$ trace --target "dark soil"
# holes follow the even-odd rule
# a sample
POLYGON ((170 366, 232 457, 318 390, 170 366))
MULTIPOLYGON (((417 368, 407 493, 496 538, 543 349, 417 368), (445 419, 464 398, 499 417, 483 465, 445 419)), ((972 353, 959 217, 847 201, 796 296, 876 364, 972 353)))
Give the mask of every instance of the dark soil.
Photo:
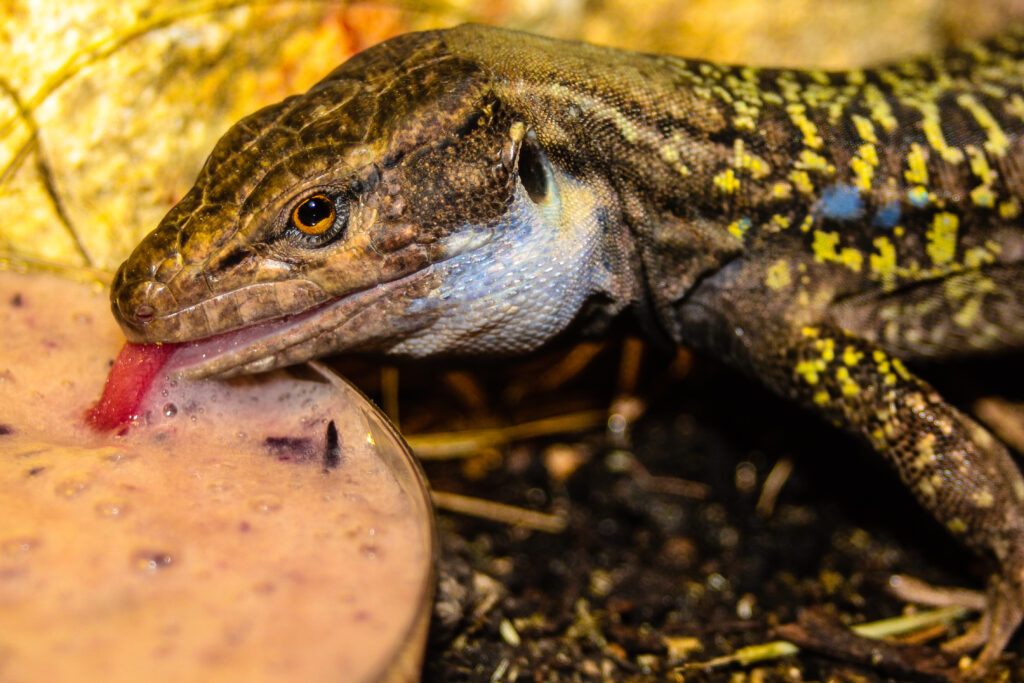
MULTIPOLYGON (((568 531, 554 535, 446 513, 438 515, 442 548, 438 594, 424 671, 426 681, 684 680, 689 681, 843 681, 942 680, 898 669, 878 670, 881 654, 860 662, 803 652, 793 657, 707 671, 677 667, 710 660, 749 645, 773 641, 776 626, 796 622, 803 609, 827 625, 808 629, 814 635, 831 637, 828 625, 855 624, 899 615, 909 608, 884 590, 890 573, 904 573, 940 585, 982 587, 986 565, 958 545, 915 504, 886 466, 863 445, 708 359, 694 359, 692 367, 655 353, 647 353, 634 382, 647 412, 624 434, 605 430, 520 441, 466 460, 424 463, 433 487, 531 509, 568 512, 568 531), (768 473, 782 461, 793 466, 773 503, 757 507, 768 473), (566 453, 578 469, 556 465, 566 453)), ((439 368, 401 370, 403 428, 407 433, 512 422, 592 406, 607 407, 616 393, 620 347, 611 346, 583 373, 555 389, 508 399, 540 381, 558 359, 470 368, 470 374, 447 375, 439 368)), ((918 369, 958 405, 969 406, 975 397, 993 394, 1020 399, 1023 358, 918 369)), ((992 680, 1024 681, 1024 639, 1017 637, 992 680)), ((929 653, 953 634, 939 630, 925 644, 929 653)))

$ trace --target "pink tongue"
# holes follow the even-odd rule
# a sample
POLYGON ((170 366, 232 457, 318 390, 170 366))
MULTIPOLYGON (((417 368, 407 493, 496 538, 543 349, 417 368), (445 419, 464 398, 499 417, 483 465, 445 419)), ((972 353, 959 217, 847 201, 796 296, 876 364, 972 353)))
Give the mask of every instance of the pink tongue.
POLYGON ((137 344, 126 342, 112 366, 99 401, 85 412, 85 420, 96 431, 108 431, 119 428, 137 417, 141 402, 157 376, 178 345, 174 344, 137 344))

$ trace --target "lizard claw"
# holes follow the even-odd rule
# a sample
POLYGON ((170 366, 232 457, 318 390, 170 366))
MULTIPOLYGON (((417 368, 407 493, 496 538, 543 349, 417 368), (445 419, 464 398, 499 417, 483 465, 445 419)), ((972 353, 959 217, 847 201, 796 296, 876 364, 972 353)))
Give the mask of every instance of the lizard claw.
POLYGON ((888 589, 891 594, 905 602, 910 602, 938 608, 945 607, 960 607, 974 611, 984 612, 989 604, 985 593, 970 589, 934 586, 926 582, 911 576, 897 574, 890 576, 888 589))
POLYGON ((957 637, 943 643, 941 647, 946 652, 957 654, 962 654, 982 649, 988 640, 993 621, 992 611, 983 611, 978 619, 974 623, 970 624, 964 633, 957 637))

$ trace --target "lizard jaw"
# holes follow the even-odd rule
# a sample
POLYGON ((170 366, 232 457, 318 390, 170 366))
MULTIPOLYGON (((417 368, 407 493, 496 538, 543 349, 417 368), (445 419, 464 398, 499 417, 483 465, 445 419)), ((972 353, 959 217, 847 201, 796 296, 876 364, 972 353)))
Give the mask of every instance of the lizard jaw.
POLYGON ((190 379, 225 377, 262 372, 342 351, 376 349, 394 335, 417 330, 430 324, 434 316, 426 309, 410 314, 408 302, 425 288, 430 289, 430 279, 423 270, 399 279, 333 299, 300 312, 260 322, 241 328, 207 337, 179 343, 166 368, 172 376, 190 379))
POLYGON ((233 369, 264 359, 274 359, 279 352, 286 349, 292 339, 302 337, 302 331, 309 329, 309 320, 319 312, 337 304, 341 300, 332 300, 297 314, 287 315, 230 331, 176 344, 176 349, 167 366, 171 374, 188 379, 231 375, 233 369))

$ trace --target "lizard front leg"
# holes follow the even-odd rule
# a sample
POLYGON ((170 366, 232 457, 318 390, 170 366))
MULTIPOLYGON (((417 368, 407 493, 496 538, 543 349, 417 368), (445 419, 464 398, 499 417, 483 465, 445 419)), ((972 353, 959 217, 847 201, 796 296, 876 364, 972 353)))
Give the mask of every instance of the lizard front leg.
POLYGON ((946 402, 932 387, 909 371, 902 362, 876 345, 831 326, 804 326, 783 344, 753 345, 750 366, 769 386, 816 411, 840 427, 860 435, 889 462, 920 503, 961 542, 995 561, 996 572, 989 581, 987 612, 966 635, 946 645, 959 652, 983 647, 977 663, 979 669, 997 658, 1024 617, 1024 479, 1004 446, 973 420, 946 402))

